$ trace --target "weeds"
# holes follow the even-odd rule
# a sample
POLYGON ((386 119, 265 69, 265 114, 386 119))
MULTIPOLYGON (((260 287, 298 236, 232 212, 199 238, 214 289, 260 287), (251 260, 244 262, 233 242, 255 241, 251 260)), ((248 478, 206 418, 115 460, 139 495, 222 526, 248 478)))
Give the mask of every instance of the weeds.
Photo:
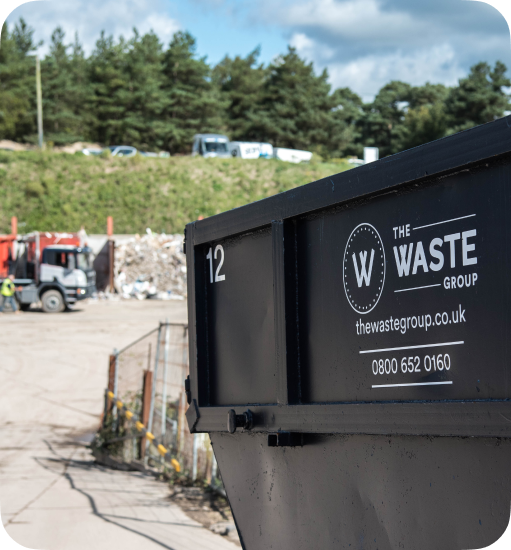
POLYGON ((172 157, 168 159, 136 157, 128 159, 109 156, 92 157, 51 152, 14 152, 0 151, 0 232, 9 233, 11 216, 16 215, 23 231, 77 231, 83 225, 90 234, 106 232, 106 216, 113 215, 115 233, 142 233, 148 227, 157 232, 180 233, 186 224, 201 216, 207 217, 293 188, 347 169, 351 166, 345 161, 326 162, 314 161, 309 164, 295 165, 274 160, 206 159, 198 157, 172 157))

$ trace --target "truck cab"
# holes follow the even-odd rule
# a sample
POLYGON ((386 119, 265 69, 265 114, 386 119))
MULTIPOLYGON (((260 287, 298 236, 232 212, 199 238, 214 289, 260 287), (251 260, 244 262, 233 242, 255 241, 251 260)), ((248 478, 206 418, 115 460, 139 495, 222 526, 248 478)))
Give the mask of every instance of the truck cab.
POLYGON ((22 310, 28 309, 32 303, 41 301, 43 311, 50 313, 62 311, 66 308, 71 308, 78 301, 90 297, 96 290, 96 275, 92 265, 92 250, 86 246, 79 246, 79 238, 74 234, 63 234, 41 233, 36 232, 27 236, 19 242, 21 252, 15 262, 15 284, 17 288, 17 296, 22 310))
POLYGON ((58 283, 64 288, 65 294, 66 305, 72 305, 77 301, 91 296, 95 289, 95 273, 92 268, 91 255, 91 250, 87 247, 76 247, 72 245, 49 245, 42 252, 42 261, 40 265, 39 276, 39 281, 40 285, 50 284, 54 282, 58 283))
POLYGON ((195 134, 192 149, 192 156, 200 155, 206 158, 231 158, 231 153, 229 147, 229 139, 227 136, 218 134, 195 134))

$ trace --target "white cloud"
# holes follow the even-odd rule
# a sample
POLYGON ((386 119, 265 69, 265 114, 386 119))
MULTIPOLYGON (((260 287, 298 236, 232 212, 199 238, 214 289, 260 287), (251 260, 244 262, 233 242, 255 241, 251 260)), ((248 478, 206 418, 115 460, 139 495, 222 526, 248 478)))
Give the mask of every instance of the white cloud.
POLYGON ((333 57, 335 53, 335 50, 310 38, 304 33, 297 32, 292 35, 289 41, 290 46, 295 47, 300 56, 310 60, 314 60, 316 62, 327 61, 333 57))
POLYGON ((381 0, 306 0, 290 3, 265 0, 263 4, 263 9, 258 10, 259 16, 269 23, 277 23, 285 27, 307 29, 315 29, 324 35, 328 34, 332 38, 358 41, 368 40, 374 45, 393 44, 397 41, 410 43, 424 40, 425 31, 431 38, 431 29, 426 22, 412 16, 404 11, 384 9, 381 0))
POLYGON ((315 40, 303 33, 294 33, 289 43, 296 48, 299 55, 308 60, 312 60, 317 70, 328 68, 331 83, 334 88, 343 87, 349 87, 361 95, 365 101, 371 101, 381 87, 392 80, 400 80, 415 85, 421 85, 427 82, 435 83, 441 82, 447 85, 455 85, 459 79, 467 73, 459 64, 455 50, 450 44, 446 43, 437 46, 409 51, 398 50, 390 53, 362 55, 354 59, 343 61, 336 55, 336 51, 323 45, 320 41, 315 40))
POLYGON ((140 24, 139 28, 140 32, 145 33, 153 30, 159 37, 166 45, 171 40, 174 33, 181 29, 177 21, 164 14, 151 14, 140 24))
POLYGON ((485 6, 472 5, 454 0, 421 0, 420 4, 403 0, 260 0, 257 10, 252 12, 252 20, 280 27, 287 36, 290 44, 296 48, 301 57, 313 62, 317 72, 327 67, 333 87, 350 87, 366 100, 372 99, 381 86, 392 80, 402 80, 418 86, 429 81, 453 85, 468 72, 469 66, 480 60, 494 61, 499 58, 509 64, 508 34, 503 32, 500 17, 494 13, 489 14, 485 6), (453 17, 453 8, 460 15, 453 17))
POLYGON ((32 3, 16 9, 8 18, 9 23, 17 21, 21 15, 29 24, 36 29, 35 39, 44 39, 45 43, 40 53, 45 53, 48 48, 48 38, 58 24, 66 31, 66 39, 71 42, 76 31, 86 52, 91 53, 102 29, 118 38, 119 34, 128 37, 132 35, 132 30, 135 25, 142 34, 153 29, 164 42, 168 42, 172 36, 180 27, 179 22, 166 14, 161 0, 124 0, 120 2, 116 0, 53 0, 42 2, 32 3))
POLYGON ((345 63, 339 62, 330 63, 328 67, 333 87, 349 87, 358 92, 365 101, 370 101, 381 87, 392 80, 400 80, 415 85, 421 85, 427 82, 435 83, 441 82, 447 85, 455 85, 459 79, 467 73, 458 63, 455 51, 448 43, 430 48, 411 52, 397 51, 387 55, 367 55, 345 63))

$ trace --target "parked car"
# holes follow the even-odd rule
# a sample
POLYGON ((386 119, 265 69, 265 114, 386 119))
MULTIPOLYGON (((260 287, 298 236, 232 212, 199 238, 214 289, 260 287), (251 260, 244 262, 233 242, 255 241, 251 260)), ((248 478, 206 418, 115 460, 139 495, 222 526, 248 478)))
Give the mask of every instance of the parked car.
POLYGON ((128 146, 109 146, 108 148, 110 151, 112 156, 123 157, 132 157, 136 155, 138 150, 134 147, 128 146))
POLYGON ((103 151, 103 149, 99 148, 84 148, 83 150, 82 148, 82 153, 87 156, 95 156, 100 155, 103 151))
POLYGON ((200 155, 206 158, 216 157, 223 158, 230 158, 231 154, 229 150, 229 140, 226 135, 214 134, 195 134, 192 149, 192 156, 200 155))

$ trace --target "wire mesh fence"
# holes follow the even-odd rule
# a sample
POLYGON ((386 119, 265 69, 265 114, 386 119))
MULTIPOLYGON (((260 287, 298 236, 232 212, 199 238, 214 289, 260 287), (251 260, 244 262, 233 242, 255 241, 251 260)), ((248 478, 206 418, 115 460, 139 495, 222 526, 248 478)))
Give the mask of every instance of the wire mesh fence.
MULTIPOLYGON (((108 387, 125 406, 136 415, 147 428, 171 453, 180 463, 183 474, 193 480, 200 479, 217 486, 221 485, 217 477, 217 467, 208 434, 190 434, 185 415, 187 407, 184 385, 188 372, 188 325, 181 323, 163 322, 156 328, 121 350, 115 350, 110 357, 108 387)), ((138 468, 149 466, 166 469, 162 459, 150 441, 140 435, 133 425, 117 413, 114 402, 110 407, 106 406, 104 422, 101 432, 101 444, 108 453, 128 466, 138 468)))

